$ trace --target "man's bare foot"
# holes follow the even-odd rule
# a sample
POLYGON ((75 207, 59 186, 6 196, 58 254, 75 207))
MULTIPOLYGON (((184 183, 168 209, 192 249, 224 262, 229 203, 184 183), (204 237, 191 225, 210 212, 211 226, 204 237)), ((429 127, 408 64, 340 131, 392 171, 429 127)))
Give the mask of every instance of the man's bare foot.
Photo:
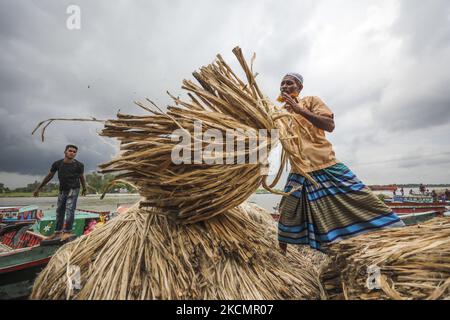
POLYGON ((287 250, 287 243, 279 243, 280 250, 283 255, 286 256, 287 250))
POLYGON ((48 239, 46 240, 53 240, 61 236, 62 232, 57 232, 59 231, 55 232, 53 232, 55 233, 50 236, 46 238, 48 239))
POLYGON ((69 232, 64 232, 62 236, 61 237, 61 241, 64 241, 74 236, 75 235, 69 232))

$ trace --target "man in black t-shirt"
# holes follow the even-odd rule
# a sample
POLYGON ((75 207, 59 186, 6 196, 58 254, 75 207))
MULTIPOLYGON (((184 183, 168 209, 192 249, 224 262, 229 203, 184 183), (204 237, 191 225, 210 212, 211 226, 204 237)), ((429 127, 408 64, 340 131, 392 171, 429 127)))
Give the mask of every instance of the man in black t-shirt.
POLYGON ((75 159, 78 149, 75 145, 67 145, 64 154, 64 158, 53 163, 50 171, 43 181, 35 191, 33 196, 38 197, 40 191, 53 177, 56 172, 58 172, 59 186, 59 192, 57 204, 55 233, 51 238, 53 239, 59 237, 63 241, 74 235, 71 232, 72 230, 76 205, 80 189, 80 181, 82 188, 82 196, 86 195, 86 185, 84 177, 84 165, 75 159), (66 218, 66 223, 64 224, 65 216, 66 218))

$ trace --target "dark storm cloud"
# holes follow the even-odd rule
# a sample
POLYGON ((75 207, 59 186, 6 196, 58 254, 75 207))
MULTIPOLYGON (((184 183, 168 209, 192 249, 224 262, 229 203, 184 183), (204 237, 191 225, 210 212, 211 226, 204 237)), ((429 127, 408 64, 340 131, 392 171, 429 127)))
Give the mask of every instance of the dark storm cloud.
POLYGON ((450 87, 450 58, 450 1, 438 0, 431 2, 427 2, 415 0, 405 0, 400 2, 399 15, 392 27, 393 35, 401 40, 403 61, 393 67, 391 78, 376 111, 376 115, 383 126, 392 131, 410 131, 428 129, 434 126, 444 125, 450 123, 450 97, 448 88, 450 87))
POLYGON ((406 168, 411 169, 409 168, 414 168, 424 166, 435 166, 441 168, 450 168, 450 153, 449 153, 445 156, 443 156, 435 158, 429 158, 425 161, 422 159, 407 159, 403 160, 399 166, 399 167, 406 168))
POLYGON ((46 139, 52 141, 51 143, 41 143, 37 135, 32 137, 29 131, 20 131, 20 127, 15 124, 15 120, 11 119, 8 124, 4 122, 0 128, 0 133, 2 137, 2 151, 0 154, 0 164, 2 171, 9 172, 20 172, 21 174, 38 175, 42 175, 48 172, 51 165, 54 161, 63 158, 64 147, 68 144, 76 144, 79 148, 77 158, 85 164, 85 168, 87 172, 96 170, 99 164, 108 160, 117 152, 113 145, 106 143, 96 136, 95 129, 99 130, 101 126, 92 124, 87 124, 83 127, 78 125, 64 124, 55 124, 47 129, 46 134, 46 139))
POLYGON ((0 114, 2 121, 0 128, 0 140, 2 148, 0 155, 0 171, 36 175, 45 174, 53 161, 61 158, 66 144, 71 143, 79 145, 80 149, 79 159, 85 163, 87 171, 95 170, 97 165, 109 159, 117 150, 110 144, 105 144, 87 124, 55 124, 47 129, 47 142, 42 144, 37 136, 31 136, 31 131, 39 121, 52 117, 84 117, 91 116, 102 117, 106 115, 113 116, 121 104, 126 102, 110 95, 111 90, 120 94, 120 87, 116 82, 108 81, 99 82, 103 92, 96 90, 96 79, 90 75, 84 79, 74 72, 79 61, 71 58, 71 54, 76 55, 79 49, 70 44, 70 35, 65 27, 65 6, 63 1, 57 5, 53 2, 48 2, 48 7, 43 8, 41 3, 25 1, 3 1, 0 6, 2 50, 0 54, 0 114), (87 89, 88 84, 92 86, 92 91, 87 89))
POLYGON ((429 130, 437 126, 450 124, 450 98, 446 90, 442 90, 435 93, 430 92, 420 96, 413 96, 413 102, 410 98, 406 98, 407 92, 404 92, 405 99, 398 98, 393 102, 387 103, 376 111, 379 121, 380 126, 395 133, 406 133, 410 134, 415 131, 429 130))
MULTIPOLYGON (((40 143, 38 136, 30 136, 30 132, 39 121, 52 117, 73 118, 84 118, 92 116, 103 119, 112 118, 119 108, 123 112, 142 113, 132 102, 149 96, 162 106, 170 101, 164 93, 166 89, 178 95, 181 79, 191 77, 191 72, 206 62, 211 61, 217 52, 227 52, 223 55, 229 59, 229 52, 232 47, 259 29, 263 20, 256 15, 254 20, 235 8, 236 1, 220 3, 220 9, 210 2, 204 2, 200 11, 190 1, 181 1, 174 3, 140 1, 111 3, 104 1, 38 1, 3 1, 0 5, 0 34, 3 49, 0 53, 0 104, 2 117, 0 171, 39 175, 47 171, 50 163, 61 156, 63 147, 69 143, 80 144, 80 155, 91 171, 100 163, 107 161, 116 151, 114 147, 97 137, 90 124, 54 123, 47 130, 47 138, 44 144, 40 143), (66 27, 66 9, 69 4, 78 4, 81 8, 81 31, 69 31, 66 27), (244 16, 248 23, 245 27, 244 16)), ((267 35, 267 42, 277 43, 276 50, 268 51, 268 71, 264 70, 266 74, 275 73, 277 80, 281 73, 291 69, 289 62, 307 53, 307 42, 300 34, 295 41, 279 43, 277 34, 267 35)), ((286 12, 282 6, 272 4, 261 13, 264 17, 267 10, 283 12, 286 19, 281 19, 277 29, 291 38, 293 20, 300 17, 299 13, 286 12)), ((255 10, 248 2, 240 9, 255 10)))
POLYGON ((450 3, 446 0, 434 0, 431 2, 416 0, 401 0, 399 10, 400 14, 396 22, 393 27, 393 31, 401 35, 405 43, 409 46, 409 50, 416 55, 423 56, 428 56, 432 55, 438 50, 448 48, 450 41, 450 3))

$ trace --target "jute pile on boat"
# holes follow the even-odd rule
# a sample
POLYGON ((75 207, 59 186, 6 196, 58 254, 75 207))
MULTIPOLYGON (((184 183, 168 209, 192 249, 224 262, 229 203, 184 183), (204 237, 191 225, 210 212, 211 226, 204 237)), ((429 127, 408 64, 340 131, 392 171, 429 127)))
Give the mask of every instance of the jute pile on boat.
POLYGON ((299 252, 292 247, 286 258, 277 251, 277 229, 269 214, 251 204, 244 204, 224 214, 200 223, 189 225, 178 224, 156 209, 142 209, 137 206, 88 235, 66 245, 58 251, 37 279, 34 285, 32 299, 238 299, 319 299, 322 293, 317 273, 309 262, 303 259, 299 252), (70 266, 80 267, 81 283, 81 290, 71 290, 67 283, 70 266))
POLYGON ((329 299, 393 299, 397 300, 408 299, 450 299, 450 220, 446 218, 437 218, 422 224, 396 229, 374 232, 340 242, 330 247, 333 258, 328 269, 321 277, 329 299), (375 273, 379 267, 379 276, 375 273))
MULTIPOLYGON (((262 185, 269 190, 276 184, 287 161, 296 169, 301 162, 298 137, 292 130, 292 116, 285 112, 280 113, 263 95, 257 86, 252 68, 248 66, 239 48, 234 48, 234 52, 247 78, 247 84, 240 80, 219 54, 214 63, 193 74, 201 86, 185 80, 183 85, 192 101, 187 102, 173 96, 176 105, 164 112, 150 101, 136 103, 151 113, 148 117, 118 114, 117 119, 106 121, 102 135, 120 139, 122 152, 119 157, 101 166, 102 172, 118 172, 117 181, 133 184, 144 199, 130 211, 111 221, 103 227, 61 248, 36 280, 32 295, 35 299, 317 299, 322 294, 317 272, 295 249, 285 258, 277 251, 276 226, 268 214, 242 203, 262 185), (226 164, 227 153, 211 153, 207 156, 220 162, 215 164, 195 163, 174 164, 171 153, 179 141, 173 138, 187 132, 192 138, 194 149, 206 150, 212 141, 203 134, 207 129, 216 129, 224 136, 232 129, 231 139, 236 147, 241 140, 250 141, 246 132, 255 130, 260 143, 253 145, 249 142, 234 155, 234 160, 241 156, 245 159, 242 164, 226 164), (269 152, 273 144, 271 130, 280 128, 280 141, 283 146, 282 161, 275 181, 269 184, 267 180, 267 158, 263 157, 255 164, 248 160, 266 146, 269 152), (66 285, 73 266, 80 267, 81 290, 73 291, 66 285), (260 129, 266 129, 269 137, 261 142, 260 129), (202 121, 201 135, 195 129, 195 121, 202 121)), ((226 150, 225 142, 215 142, 226 150)))

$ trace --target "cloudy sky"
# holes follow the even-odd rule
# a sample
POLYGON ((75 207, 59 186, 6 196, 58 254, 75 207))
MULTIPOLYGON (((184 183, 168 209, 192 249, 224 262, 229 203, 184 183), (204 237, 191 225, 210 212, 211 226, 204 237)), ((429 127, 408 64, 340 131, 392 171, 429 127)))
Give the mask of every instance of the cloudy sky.
POLYGON ((226 0, 117 1, 95 0, 84 1, 2 0, 0 4, 0 143, 0 181, 10 187, 17 187, 44 177, 53 161, 62 158, 65 144, 72 143, 80 146, 78 158, 85 163, 87 171, 94 171, 98 165, 117 154, 118 147, 114 140, 98 137, 102 124, 56 123, 48 127, 45 144, 30 133, 38 122, 51 117, 82 117, 113 118, 118 110, 127 113, 142 113, 132 101, 149 97, 160 105, 170 104, 166 89, 175 94, 181 93, 180 83, 183 78, 191 78, 191 72, 213 60, 215 54, 220 53, 229 61, 233 61, 232 48, 239 44, 248 57, 255 51, 259 83, 266 95, 276 99, 281 77, 287 72, 301 72, 305 79, 304 95, 319 95, 335 113, 336 130, 329 135, 339 159, 351 167, 362 180, 369 184, 422 182, 427 183, 450 183, 450 0, 330 0, 258 1, 226 0), (81 8, 81 30, 68 30, 66 23, 70 15, 65 12, 71 3, 81 8))

